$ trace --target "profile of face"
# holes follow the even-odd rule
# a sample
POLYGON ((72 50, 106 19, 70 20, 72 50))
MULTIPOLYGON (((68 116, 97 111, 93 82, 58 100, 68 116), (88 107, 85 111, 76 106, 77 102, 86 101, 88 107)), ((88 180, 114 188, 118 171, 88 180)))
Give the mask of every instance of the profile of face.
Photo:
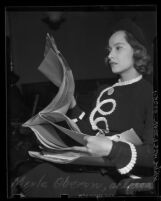
POLYGON ((129 43, 127 42, 125 32, 123 31, 116 31, 109 39, 109 53, 108 57, 112 72, 117 74, 128 73, 134 71, 134 64, 133 53, 134 53, 133 49, 129 43))

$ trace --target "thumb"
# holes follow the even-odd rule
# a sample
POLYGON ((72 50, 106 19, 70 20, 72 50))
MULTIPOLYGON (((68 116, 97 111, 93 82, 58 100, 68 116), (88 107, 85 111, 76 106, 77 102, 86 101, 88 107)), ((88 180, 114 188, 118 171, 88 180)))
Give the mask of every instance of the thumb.
POLYGON ((86 141, 88 141, 88 140, 90 136, 86 135, 82 138, 86 141))

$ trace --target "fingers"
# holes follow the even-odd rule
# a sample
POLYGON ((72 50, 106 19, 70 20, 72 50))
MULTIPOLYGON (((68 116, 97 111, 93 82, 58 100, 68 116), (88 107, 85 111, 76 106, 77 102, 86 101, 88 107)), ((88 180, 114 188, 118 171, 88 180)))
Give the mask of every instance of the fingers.
POLYGON ((100 139, 104 138, 105 140, 105 136, 104 135, 100 135, 94 136, 85 135, 83 139, 88 142, 91 142, 96 140, 96 142, 99 138, 100 139))
POLYGON ((88 147, 84 146, 75 146, 71 147, 72 150, 77 151, 84 152, 88 152, 88 147))

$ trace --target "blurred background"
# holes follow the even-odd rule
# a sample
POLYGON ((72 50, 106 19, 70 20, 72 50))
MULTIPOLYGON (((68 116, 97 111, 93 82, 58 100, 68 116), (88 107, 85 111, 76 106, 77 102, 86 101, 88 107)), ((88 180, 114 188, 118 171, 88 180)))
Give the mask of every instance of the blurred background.
POLYGON ((53 35, 59 48, 62 52, 72 68, 74 76, 76 80, 89 79, 110 78, 114 76, 109 69, 104 66, 105 48, 107 44, 107 40, 106 36, 110 27, 122 18, 128 17, 133 19, 137 24, 141 26, 145 33, 147 38, 152 45, 154 39, 156 35, 156 12, 152 11, 91 11, 93 12, 86 11, 82 12, 78 11, 64 12, 56 12, 24 11, 11 11, 6 13, 7 19, 6 18, 7 27, 6 34, 10 37, 12 48, 12 57, 14 65, 14 70, 20 77, 19 82, 20 84, 47 81, 45 77, 37 70, 37 68, 42 60, 44 51, 46 33, 48 32, 53 35))

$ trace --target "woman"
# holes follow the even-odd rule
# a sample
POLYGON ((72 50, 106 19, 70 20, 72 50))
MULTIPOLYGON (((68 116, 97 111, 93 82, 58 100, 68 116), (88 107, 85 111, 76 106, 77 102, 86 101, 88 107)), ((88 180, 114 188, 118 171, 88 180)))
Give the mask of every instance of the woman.
POLYGON ((153 119, 152 110, 152 86, 143 78, 143 74, 149 74, 151 70, 150 56, 148 54, 145 39, 139 27, 131 21, 126 19, 122 21, 111 31, 108 46, 108 54, 106 58, 106 62, 109 63, 113 73, 117 74, 121 77, 118 82, 112 86, 104 89, 99 93, 94 107, 89 116, 88 116, 77 107, 74 97, 71 104, 71 108, 69 115, 77 124, 82 131, 93 136, 89 136, 86 138, 87 144, 85 147, 73 147, 73 149, 81 151, 88 152, 89 154, 104 157, 114 163, 119 173, 124 174, 133 173, 140 174, 136 170, 145 167, 153 167, 153 130, 152 123, 153 119), (133 128, 144 144, 137 146, 131 143, 121 142, 116 142, 105 137, 120 133, 133 128))

